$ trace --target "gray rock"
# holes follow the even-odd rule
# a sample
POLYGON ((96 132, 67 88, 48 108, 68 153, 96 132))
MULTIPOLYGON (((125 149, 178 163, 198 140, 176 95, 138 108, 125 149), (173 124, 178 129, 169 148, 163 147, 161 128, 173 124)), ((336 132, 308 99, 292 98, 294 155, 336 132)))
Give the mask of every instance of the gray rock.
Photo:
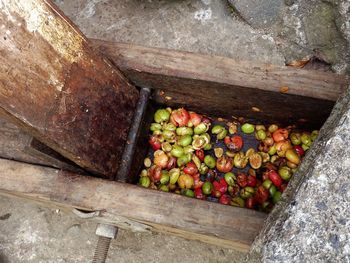
POLYGON ((153 47, 173 49, 228 57, 239 60, 259 61, 263 63, 270 63, 279 65, 284 64, 284 58, 277 50, 275 42, 263 32, 259 32, 235 17, 231 14, 226 1, 203 0, 199 1, 185 0, 178 1, 160 0, 155 1, 125 0, 118 1, 112 0, 88 0, 62 1, 56 0, 60 8, 77 24, 84 34, 90 37, 119 42, 130 43, 153 47))
POLYGON ((275 23, 280 20, 280 15, 282 8, 283 4, 283 0, 252 0, 248 1, 244 0, 228 0, 229 2, 239 14, 241 18, 242 18, 249 24, 255 28, 264 28, 269 27, 275 23))
POLYGON ((314 50, 319 52, 324 60, 329 63, 335 64, 342 60, 343 55, 346 51, 347 44, 343 37, 341 33, 338 29, 336 23, 336 17, 337 13, 333 6, 329 4, 323 3, 319 3, 312 8, 307 13, 305 12, 303 16, 303 21, 305 28, 305 34, 309 47, 314 50))
POLYGON ((273 38, 279 49, 284 56, 287 63, 294 60, 299 60, 307 57, 311 58, 313 57, 332 65, 332 69, 338 73, 343 73, 350 72, 350 53, 349 49, 350 43, 350 2, 347 0, 311 0, 307 1, 297 0, 254 0, 250 1, 240 0, 227 0, 233 8, 233 13, 242 20, 254 28, 262 29, 273 38))
POLYGON ((349 0, 313 0, 307 1, 295 0, 292 6, 286 7, 281 11, 282 21, 273 25, 269 30, 275 39, 279 44, 279 48, 286 58, 286 62, 301 59, 305 57, 315 57, 332 65, 333 70, 339 73, 343 73, 350 72, 349 64, 350 60, 350 53, 349 49, 350 37, 350 28, 349 0))
POLYGON ((295 0, 285 0, 284 3, 288 6, 290 6, 294 4, 295 2, 295 0))
POLYGON ((249 262, 350 262, 350 166, 350 150, 347 146, 350 141, 350 86, 347 92, 337 103, 331 115, 321 130, 320 135, 314 146, 310 150, 306 158, 295 175, 283 197, 282 202, 278 204, 269 216, 263 230, 253 244, 249 257, 249 262))

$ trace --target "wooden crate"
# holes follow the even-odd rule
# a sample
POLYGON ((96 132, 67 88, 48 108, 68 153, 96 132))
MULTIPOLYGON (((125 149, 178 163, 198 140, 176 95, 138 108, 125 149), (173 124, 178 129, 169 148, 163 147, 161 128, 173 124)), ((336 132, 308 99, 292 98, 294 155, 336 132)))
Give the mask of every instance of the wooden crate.
MULTIPOLYGON (((259 65, 252 71, 252 65, 225 58, 167 50, 148 48, 126 44, 110 43, 93 40, 93 45, 103 51, 125 74, 129 79, 139 86, 153 88, 152 102, 170 105, 183 105, 218 116, 230 117, 232 115, 249 117, 262 121, 275 121, 285 124, 294 123, 303 117, 302 125, 311 128, 319 128, 330 112, 335 100, 347 86, 347 79, 330 73, 311 71, 268 65, 259 65), (279 88, 289 85, 289 93, 280 93, 279 88), (252 106, 260 108, 260 112, 253 111, 252 106), (265 99, 269 101, 271 97, 271 102, 265 108, 265 99), (245 82, 241 81, 241 75, 245 76, 245 82), (224 70, 217 65, 226 65, 224 70)), ((94 220, 111 223, 123 228, 139 231, 158 231, 215 244, 221 246, 247 250, 264 223, 266 215, 258 212, 188 198, 181 196, 140 188, 134 185, 115 182, 74 174, 52 169, 5 160, 1 160, 0 182, 0 193, 20 197, 70 209, 77 208, 87 211, 102 211, 94 220)), ((144 141, 148 139, 142 136, 139 138, 144 141)))
MULTIPOLYGON (((275 122, 285 125, 297 123, 305 128, 320 128, 330 112, 335 101, 346 88, 349 82, 345 77, 326 72, 310 71, 286 67, 238 61, 227 58, 125 44, 84 39, 83 50, 87 57, 92 56, 97 57, 100 52, 105 53, 105 65, 116 65, 136 87, 152 89, 149 105, 185 106, 196 111, 219 117, 243 116, 261 122, 275 122)), ((122 228, 134 231, 157 231, 197 240, 225 247, 247 250, 264 223, 266 215, 255 211, 217 204, 166 193, 141 188, 131 184, 116 182, 38 165, 52 165, 49 159, 38 161, 29 158, 32 164, 3 159, 0 160, 0 194, 18 197, 70 210, 79 209, 86 212, 96 211, 92 220, 116 225, 122 228)), ((148 118, 152 112, 152 108, 146 108, 145 116, 135 129, 141 128, 124 147, 124 156, 120 153, 116 157, 132 163, 134 170, 126 170, 120 179, 132 181, 140 167, 139 163, 145 151, 148 118)), ((75 152, 74 157, 61 150, 65 145, 56 145, 53 137, 48 136, 44 141, 65 156, 86 168, 95 168, 77 159, 79 152, 75 152)), ((8 105, 8 116, 28 128, 23 112, 15 111, 1 98, 1 108, 8 105)), ((64 17, 53 4, 47 1, 31 0, 31 2, 44 2, 59 15, 57 19, 64 17)), ((13 155, 4 157, 25 161, 25 156, 18 158, 18 152, 25 155, 24 151, 14 151, 13 155)), ((36 127, 35 131, 28 129, 37 139, 41 140, 40 127, 36 127)), ((107 70, 104 63, 99 60, 98 72, 107 70)), ((70 34, 82 34, 69 28, 70 34)), ((82 63, 86 70, 91 73, 91 68, 86 69, 85 59, 82 63)), ((86 73, 79 75, 82 79, 86 78, 86 73)), ((103 165, 96 171, 103 172, 103 165)), ((103 133, 109 138, 109 134, 103 133)))

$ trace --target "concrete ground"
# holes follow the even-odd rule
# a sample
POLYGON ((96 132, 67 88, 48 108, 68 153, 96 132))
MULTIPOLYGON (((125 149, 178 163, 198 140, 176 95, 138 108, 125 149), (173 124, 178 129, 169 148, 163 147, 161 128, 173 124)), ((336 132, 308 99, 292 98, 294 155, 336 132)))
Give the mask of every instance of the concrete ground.
MULTIPOLYGON (((274 6, 275 14, 268 12, 268 16, 274 18, 267 21, 252 21, 251 12, 244 13, 244 8, 238 4, 234 9, 226 1, 212 0, 118 0, 55 0, 56 4, 73 20, 88 37, 97 38, 114 41, 134 43, 146 46, 169 48, 225 56, 237 59, 284 65, 287 60, 298 59, 307 55, 313 56, 314 48, 308 48, 308 39, 295 13, 299 7, 289 0, 274 6), (296 35, 297 40, 288 42, 287 36, 296 35), (283 10, 287 10, 288 16, 284 16, 283 10), (276 23, 284 28, 277 27, 276 23)), ((45 208, 38 205, 1 196, 0 201, 0 263, 35 262, 90 262, 97 239, 94 233, 96 225, 88 221, 83 221, 63 212, 45 208)), ((245 255, 243 253, 197 242, 160 234, 139 234, 120 230, 118 237, 112 243, 107 262, 243 262, 245 255)), ((327 48, 327 53, 333 60, 327 61, 334 64, 339 72, 346 70, 332 48, 327 48)), ((253 18, 260 19, 255 14, 253 18)))
MULTIPOLYGON (((58 210, 48 209, 41 206, 10 198, 0 197, 0 263, 14 263, 25 262, 36 263, 85 262, 91 262, 97 239, 95 232, 96 224, 86 220, 82 220, 58 210)), ((189 241, 181 238, 159 234, 141 234, 120 230, 117 239, 112 241, 107 262, 214 262, 242 262, 244 255, 233 250, 224 249, 194 241, 189 241)))

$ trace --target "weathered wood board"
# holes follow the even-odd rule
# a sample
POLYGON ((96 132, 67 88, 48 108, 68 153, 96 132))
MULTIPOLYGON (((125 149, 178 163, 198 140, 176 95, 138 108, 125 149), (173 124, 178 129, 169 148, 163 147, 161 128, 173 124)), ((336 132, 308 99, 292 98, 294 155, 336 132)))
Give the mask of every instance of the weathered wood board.
POLYGON ((0 158, 4 158, 12 160, 15 160, 27 163, 36 164, 63 169, 69 171, 80 173, 85 173, 82 170, 69 160, 68 160, 61 156, 56 152, 41 143, 35 139, 30 135, 21 130, 15 125, 1 116, 0 117, 0 158))
POLYGON ((181 105, 212 115, 227 117, 233 116, 240 117, 240 116, 288 125, 297 123, 307 128, 319 128, 328 116, 336 100, 345 90, 349 82, 349 78, 328 72, 298 69, 290 67, 277 66, 250 62, 238 61, 228 58, 178 51, 138 46, 130 44, 115 43, 98 40, 91 40, 96 49, 100 50, 104 53, 124 72, 127 77, 137 85, 151 87, 158 90, 155 96, 155 101, 172 106, 181 105))
POLYGON ((81 33, 50 1, 42 0, 5 0, 0 2, 0 55, 0 111, 8 116, 21 127, 39 140, 82 167, 94 173, 111 179, 117 171, 120 156, 123 150, 128 131, 138 97, 138 90, 127 81, 117 69, 96 51, 90 48, 88 41, 81 33))
POLYGON ((35 164, 47 165, 47 162, 44 161, 36 156, 31 155, 26 152, 27 148, 30 144, 32 137, 21 130, 15 125, 1 118, 0 119, 0 158, 13 159, 19 161, 35 164))
POLYGON ((0 159, 0 194, 14 196, 45 203, 49 205, 57 205, 63 207, 84 209, 90 211, 100 211, 100 216, 94 219, 98 221, 116 225, 120 227, 135 230, 164 232, 221 246, 247 251, 264 223, 265 214, 251 210, 222 205, 186 197, 143 188, 128 184, 108 181, 96 178, 69 173, 50 168, 41 167, 8 160, 0 159), (136 229, 132 228, 134 224, 136 229))

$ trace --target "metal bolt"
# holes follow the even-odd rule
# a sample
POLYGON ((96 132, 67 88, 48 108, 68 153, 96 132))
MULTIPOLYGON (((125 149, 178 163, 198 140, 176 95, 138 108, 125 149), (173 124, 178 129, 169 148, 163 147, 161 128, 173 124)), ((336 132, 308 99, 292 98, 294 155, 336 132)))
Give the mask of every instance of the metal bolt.
POLYGON ((107 257, 110 244, 112 238, 116 238, 118 232, 118 228, 114 226, 101 224, 98 224, 97 228, 96 229, 96 233, 99 237, 96 248, 95 249, 94 255, 92 263, 105 263, 107 257))

